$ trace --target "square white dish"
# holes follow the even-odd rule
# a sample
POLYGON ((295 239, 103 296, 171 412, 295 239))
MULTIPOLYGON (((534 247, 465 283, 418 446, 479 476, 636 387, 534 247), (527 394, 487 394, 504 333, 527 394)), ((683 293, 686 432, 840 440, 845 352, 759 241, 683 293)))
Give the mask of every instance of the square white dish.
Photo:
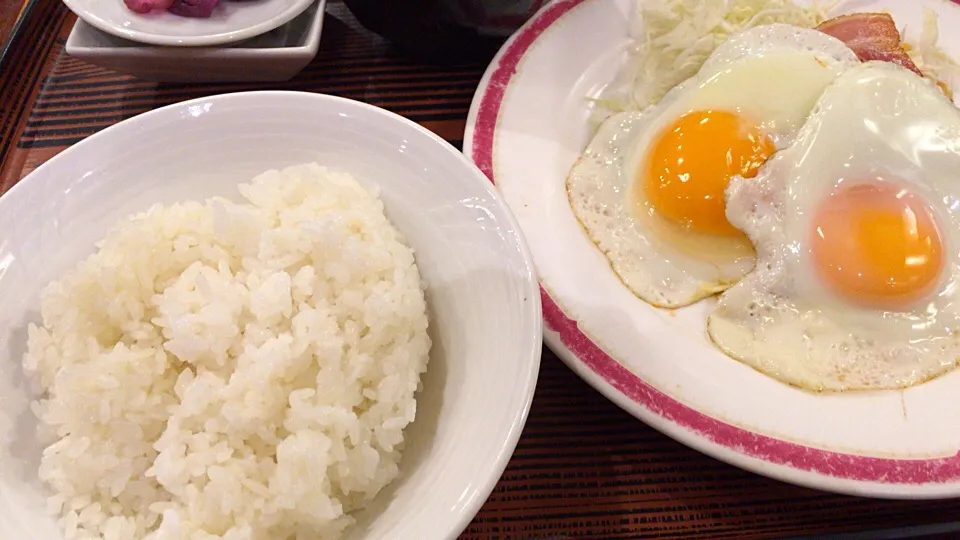
POLYGON ((288 23, 276 29, 246 41, 222 47, 166 47, 143 44, 113 36, 96 29, 82 20, 78 20, 68 36, 65 49, 68 55, 111 70, 132 75, 143 80, 161 82, 273 82, 289 80, 302 70, 316 55, 318 50, 326 0, 317 0, 312 6, 288 23))

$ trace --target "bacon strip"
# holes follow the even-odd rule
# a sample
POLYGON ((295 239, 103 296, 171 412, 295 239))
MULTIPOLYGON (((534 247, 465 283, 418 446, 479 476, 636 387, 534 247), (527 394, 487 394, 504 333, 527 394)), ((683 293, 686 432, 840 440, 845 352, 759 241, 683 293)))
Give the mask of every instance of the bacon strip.
POLYGON ((856 13, 833 18, 822 23, 815 29, 843 41, 857 56, 862 61, 878 60, 894 63, 910 70, 921 76, 923 75, 901 45, 901 36, 892 17, 884 13, 856 13))

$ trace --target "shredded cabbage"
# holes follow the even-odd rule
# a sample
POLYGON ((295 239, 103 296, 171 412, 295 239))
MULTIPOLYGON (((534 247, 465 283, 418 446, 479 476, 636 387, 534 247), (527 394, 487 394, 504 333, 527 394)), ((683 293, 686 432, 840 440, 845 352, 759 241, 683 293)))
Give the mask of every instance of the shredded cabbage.
POLYGON ((637 2, 637 9, 634 14, 631 36, 636 44, 628 52, 628 61, 615 80, 597 100, 597 106, 612 112, 641 109, 657 102, 673 87, 695 74, 713 51, 730 36, 756 26, 778 22, 804 27, 814 27, 825 20, 828 7, 821 8, 815 1, 811 7, 798 6, 787 0, 646 0, 637 2))
POLYGON ((916 44, 904 43, 904 48, 918 68, 927 76, 937 81, 947 94, 951 94, 950 85, 960 79, 960 65, 938 46, 939 32, 936 12, 929 8, 925 7, 923 24, 919 38, 916 44))

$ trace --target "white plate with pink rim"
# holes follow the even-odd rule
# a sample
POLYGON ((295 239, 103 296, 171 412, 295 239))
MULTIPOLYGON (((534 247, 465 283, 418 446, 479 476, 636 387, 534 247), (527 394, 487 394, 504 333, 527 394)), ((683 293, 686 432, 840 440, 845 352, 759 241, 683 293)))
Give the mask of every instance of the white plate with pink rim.
POLYGON ((288 23, 308 8, 315 0, 220 0, 209 18, 194 18, 175 15, 167 11, 157 10, 144 14, 136 13, 128 8, 123 0, 63 0, 66 6, 85 22, 102 31, 115 36, 142 43, 165 46, 211 46, 237 42, 263 34, 288 23))
MULTIPOLYGON (((628 31, 634 0, 559 0, 547 5, 505 44, 484 75, 469 113, 463 150, 499 188, 518 219, 531 248, 541 282, 546 342, 568 366, 606 397, 636 417, 688 446, 738 467, 795 484, 841 493, 887 498, 945 498, 960 495, 960 369, 905 391, 812 394, 780 383, 721 353, 706 336, 705 322, 712 300, 671 312, 655 308, 636 298, 624 287, 577 222, 567 201, 563 180, 589 138, 590 101, 613 79, 629 42, 628 31)), ((847 0, 835 7, 835 13, 889 11, 910 40, 921 27, 924 5, 937 11, 940 29, 960 27, 960 8, 946 0, 899 1, 847 0)), ((955 58, 960 57, 960 40, 941 31, 940 46, 955 58)))

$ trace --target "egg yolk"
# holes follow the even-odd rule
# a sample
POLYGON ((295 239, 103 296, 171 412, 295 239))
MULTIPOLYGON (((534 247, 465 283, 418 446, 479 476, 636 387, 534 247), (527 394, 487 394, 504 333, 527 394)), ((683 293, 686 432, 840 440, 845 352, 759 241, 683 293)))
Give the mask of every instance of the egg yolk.
POLYGON ((644 195, 654 210, 667 219, 687 229, 702 233, 723 236, 743 235, 727 221, 725 214, 725 191, 731 178, 736 175, 750 178, 756 175, 758 168, 776 151, 773 141, 754 124, 733 112, 708 110, 688 112, 663 130, 653 142, 641 178, 645 179, 644 195))
POLYGON ((826 284, 846 300, 863 306, 897 310, 928 295, 935 286, 944 264, 944 248, 935 218, 927 205, 917 196, 890 183, 856 183, 839 188, 822 202, 814 214, 814 229, 811 242, 811 253, 815 267, 826 284))

